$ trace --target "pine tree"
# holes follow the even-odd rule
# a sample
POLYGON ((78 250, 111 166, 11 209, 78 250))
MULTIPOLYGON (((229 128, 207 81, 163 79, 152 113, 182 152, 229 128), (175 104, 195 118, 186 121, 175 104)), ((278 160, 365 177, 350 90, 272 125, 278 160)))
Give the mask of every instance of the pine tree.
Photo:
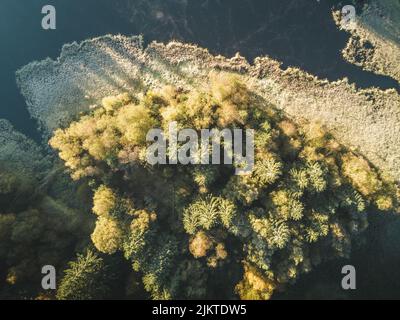
POLYGON ((87 250, 84 254, 78 254, 77 259, 69 263, 69 268, 64 271, 64 276, 61 281, 57 291, 57 299, 64 300, 80 300, 103 299, 110 296, 110 291, 114 277, 109 270, 103 259, 91 250, 87 250))

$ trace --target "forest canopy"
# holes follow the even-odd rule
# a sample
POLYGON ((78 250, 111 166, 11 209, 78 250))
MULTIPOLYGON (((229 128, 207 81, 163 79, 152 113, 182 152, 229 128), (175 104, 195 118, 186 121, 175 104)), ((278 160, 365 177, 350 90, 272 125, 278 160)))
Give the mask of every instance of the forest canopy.
POLYGON ((90 190, 81 184, 72 184, 68 176, 64 174, 63 166, 59 161, 53 162, 43 149, 30 139, 14 130, 10 123, 0 119, 0 280, 0 299, 14 299, 51 298, 51 293, 41 290, 41 270, 44 265, 51 265, 61 271, 70 259, 78 252, 88 244, 87 234, 91 228, 90 216, 85 214, 86 210, 81 195, 85 193, 89 194, 90 190))
MULTIPOLYGON (((246 86, 237 76, 222 72, 212 72, 205 83, 189 90, 170 86, 157 90, 147 90, 138 94, 129 92, 103 99, 102 105, 85 114, 65 128, 56 130, 49 145, 57 151, 74 180, 86 183, 93 188, 92 210, 97 220, 90 239, 101 254, 114 255, 120 253, 130 262, 133 272, 140 277, 144 288, 153 299, 199 298, 212 297, 252 299, 269 299, 276 290, 280 290, 325 260, 349 256, 353 242, 359 238, 368 225, 368 214, 380 214, 384 211, 398 211, 398 189, 393 181, 375 168, 361 155, 341 144, 319 124, 302 121, 294 122, 246 86), (146 160, 146 151, 149 145, 145 138, 150 129, 159 128, 166 130, 171 122, 176 122, 181 129, 190 128, 198 131, 205 128, 255 129, 255 167, 250 175, 236 176, 232 165, 150 165, 146 160)), ((94 256, 85 256, 96 265, 102 265, 94 256)), ((78 262, 86 258, 80 255, 78 262)), ((78 267, 73 263, 70 270, 78 267)))

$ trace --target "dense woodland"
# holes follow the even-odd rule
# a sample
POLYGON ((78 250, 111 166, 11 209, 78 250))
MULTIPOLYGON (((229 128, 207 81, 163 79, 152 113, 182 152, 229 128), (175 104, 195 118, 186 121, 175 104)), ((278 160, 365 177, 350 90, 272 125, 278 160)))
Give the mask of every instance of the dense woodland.
POLYGON ((318 123, 295 123, 250 89, 233 74, 211 72, 207 82, 192 90, 170 87, 138 93, 126 92, 114 97, 105 97, 101 105, 82 115, 67 127, 56 130, 48 143, 52 150, 41 151, 48 164, 40 176, 2 163, 0 174, 0 297, 30 299, 100 299, 104 298, 155 299, 192 299, 211 298, 270 299, 275 291, 281 291, 324 261, 350 255, 353 243, 358 241, 368 226, 368 216, 398 211, 398 188, 391 178, 376 169, 361 155, 341 144, 318 123), (150 165, 146 160, 146 151, 151 143, 145 140, 149 130, 155 128, 167 129, 174 120, 180 128, 255 129, 255 167, 250 175, 235 175, 233 165, 150 165), (40 267, 47 264, 54 265, 58 270, 57 292, 42 290, 40 286, 40 267))

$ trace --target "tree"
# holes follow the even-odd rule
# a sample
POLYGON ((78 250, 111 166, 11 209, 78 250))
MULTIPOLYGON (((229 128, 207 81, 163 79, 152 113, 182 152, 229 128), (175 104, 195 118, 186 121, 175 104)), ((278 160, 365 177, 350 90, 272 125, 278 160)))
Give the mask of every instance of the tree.
POLYGON ((77 259, 69 263, 69 268, 64 271, 64 275, 58 287, 57 294, 57 299, 64 300, 81 300, 104 299, 110 296, 110 292, 115 276, 110 272, 109 268, 101 257, 92 250, 88 249, 84 254, 78 254, 77 259))
POLYGON ((111 254, 115 253, 120 247, 121 249, 123 235, 120 227, 117 220, 112 218, 106 217, 99 217, 96 223, 96 226, 91 236, 93 242, 97 249, 101 252, 111 254))

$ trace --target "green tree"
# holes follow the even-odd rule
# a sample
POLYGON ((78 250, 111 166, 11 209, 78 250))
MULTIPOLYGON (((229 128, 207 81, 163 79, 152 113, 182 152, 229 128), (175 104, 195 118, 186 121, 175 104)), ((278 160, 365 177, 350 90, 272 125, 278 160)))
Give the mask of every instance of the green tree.
POLYGON ((92 250, 88 250, 83 254, 78 254, 77 259, 69 263, 69 268, 64 271, 64 275, 58 287, 57 294, 57 299, 64 300, 80 300, 103 299, 110 297, 111 289, 115 280, 114 276, 102 258, 92 250))

